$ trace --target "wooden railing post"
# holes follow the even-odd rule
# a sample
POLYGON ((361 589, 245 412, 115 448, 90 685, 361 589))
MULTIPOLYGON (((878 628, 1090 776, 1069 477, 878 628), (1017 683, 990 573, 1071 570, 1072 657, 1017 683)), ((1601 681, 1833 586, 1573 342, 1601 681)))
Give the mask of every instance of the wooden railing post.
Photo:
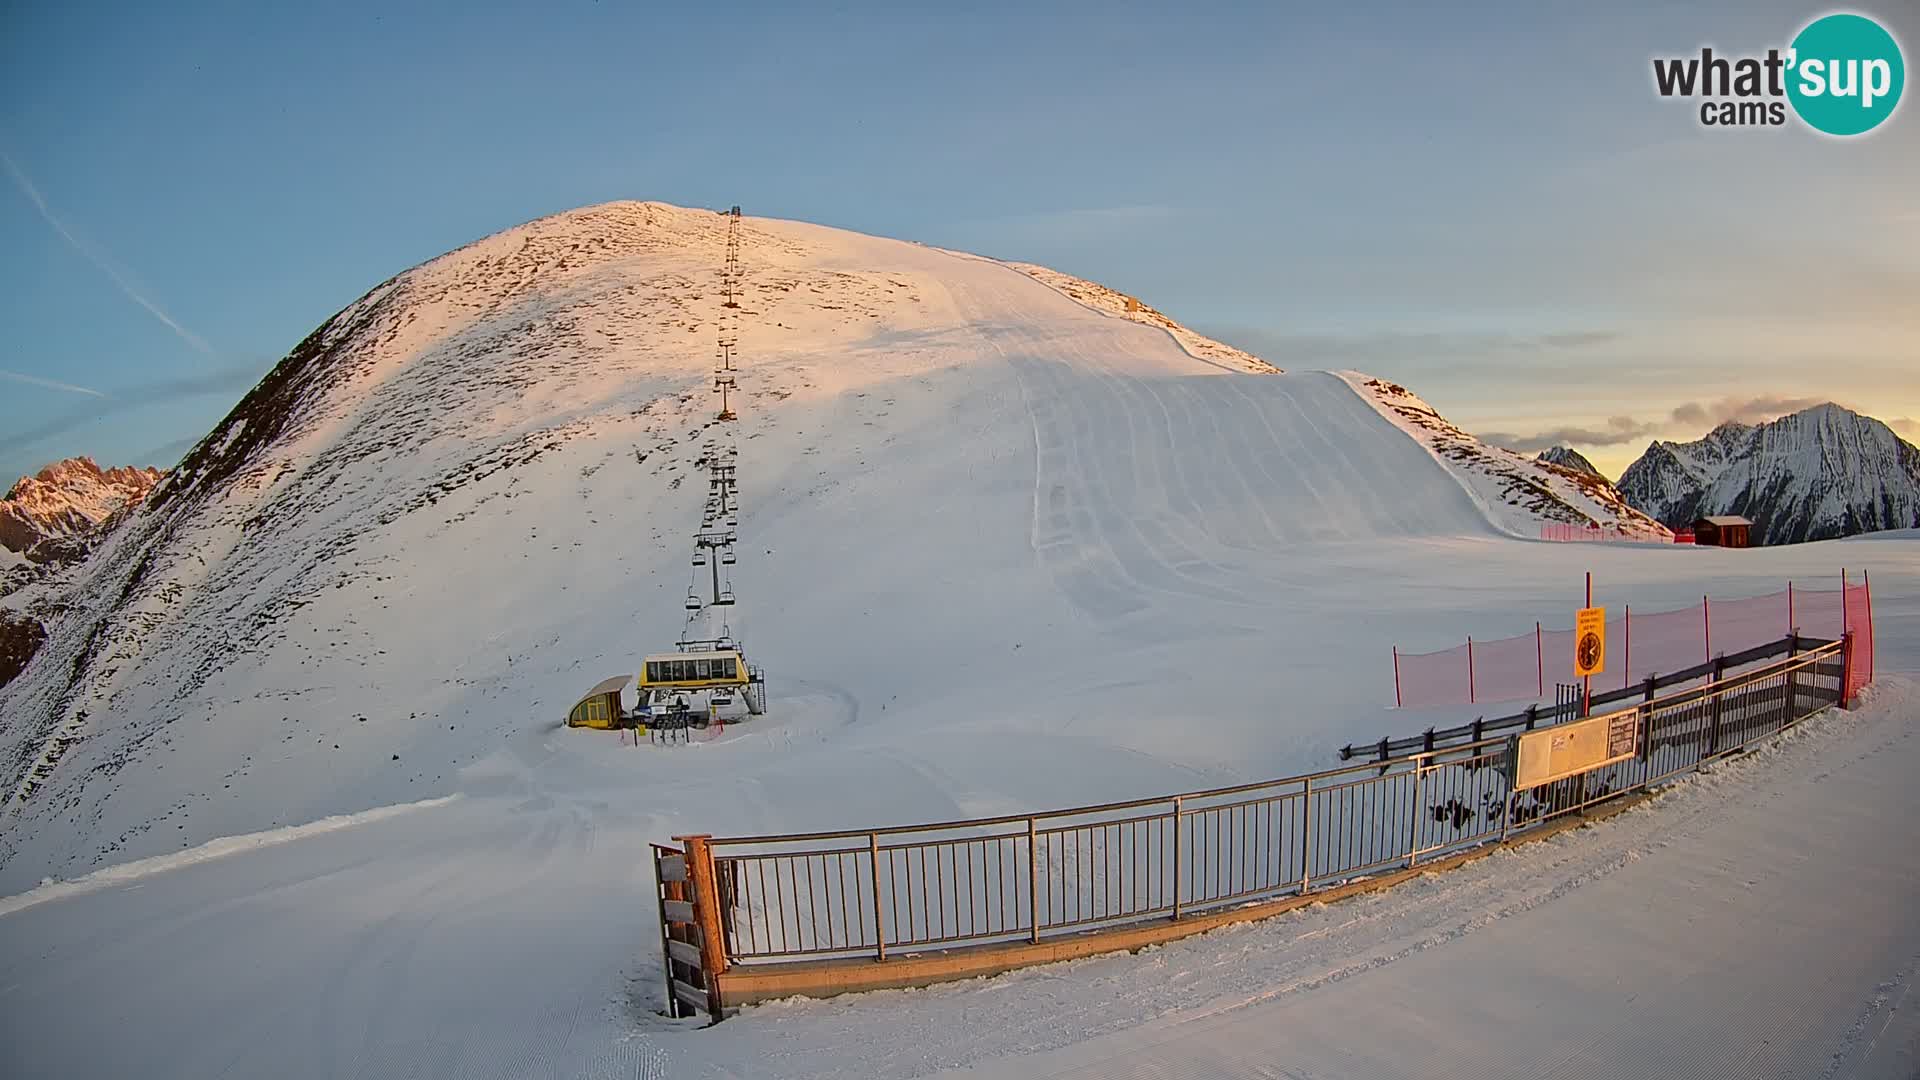
MULTIPOLYGON (((1798 709, 1798 689, 1797 668, 1789 667, 1786 673, 1786 705, 1782 728, 1789 726, 1795 721, 1798 709)), ((1799 638, 1797 633, 1789 633, 1788 638, 1788 656, 1790 661, 1797 656, 1799 649, 1799 638)))
POLYGON ((876 961, 886 960, 885 941, 885 923, 882 911, 880 879, 878 861, 879 851, 876 833, 869 833, 869 848, 872 878, 871 887, 876 935, 876 961))
POLYGON ((1040 940, 1041 918, 1038 906, 1039 888, 1039 866, 1037 856, 1037 826, 1034 818, 1030 816, 1027 820, 1027 831, 1029 851, 1029 902, 1032 925, 1030 932, 1030 941, 1036 943, 1040 940))
POLYGON ((1181 916, 1182 852, 1181 825, 1183 798, 1176 795, 1173 799, 1173 898, 1172 917, 1177 921, 1181 916))
POLYGON ((671 939, 666 910, 666 901, 670 899, 681 900, 680 883, 665 880, 661 864, 661 850, 656 844, 651 849, 656 887, 657 909, 661 927, 661 946, 665 979, 666 1015, 671 1018, 678 1018, 685 1015, 684 1007, 674 992, 673 956, 669 943, 671 939))
POLYGON ((1311 777, 1305 777, 1302 782, 1302 829, 1300 895, 1306 895, 1310 890, 1310 856, 1312 848, 1312 784, 1311 777))
POLYGON ((708 834, 674 837, 685 846, 696 924, 700 936, 701 966, 707 992, 709 1015, 715 1023, 724 1017, 724 1007, 718 978, 728 967, 720 910, 720 898, 708 834))
MULTIPOLYGON (((1854 661, 1854 636, 1851 630, 1843 631, 1842 648, 1843 669, 1839 697, 1840 708, 1852 710, 1850 691, 1854 661)), ((1843 590, 1842 599, 1843 607, 1845 602, 1843 590)))
MULTIPOLYGON (((1410 868, 1417 864, 1418 852, 1418 841, 1422 817, 1421 808, 1422 768, 1425 759, 1417 756, 1414 760, 1413 775, 1413 794, 1411 802, 1411 815, 1408 864, 1410 868)), ((1429 748, 1432 741, 1432 732, 1429 728, 1428 737, 1429 748)))
POLYGON ((1507 742, 1507 762, 1509 782, 1509 790, 1505 799, 1500 842, 1505 843, 1511 834, 1517 794, 1519 735, 1510 735, 1507 742))
POLYGON ((1709 691, 1711 724, 1706 752, 1702 756, 1703 760, 1717 753, 1719 744, 1723 698, 1721 685, 1725 671, 1724 657, 1715 657, 1713 663, 1709 691))

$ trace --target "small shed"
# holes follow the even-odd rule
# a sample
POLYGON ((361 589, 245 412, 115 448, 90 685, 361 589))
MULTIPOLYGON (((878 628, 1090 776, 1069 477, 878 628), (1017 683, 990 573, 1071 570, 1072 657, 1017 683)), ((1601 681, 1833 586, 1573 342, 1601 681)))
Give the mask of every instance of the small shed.
POLYGON ((618 727, 624 722, 624 715, 621 699, 623 690, 634 676, 622 675, 603 680, 586 693, 571 709, 567 718, 567 726, 606 729, 618 727))
POLYGON ((1739 515, 1716 515, 1699 518, 1693 523, 1692 530, 1697 545, 1737 548, 1745 548, 1750 546, 1751 521, 1739 515))

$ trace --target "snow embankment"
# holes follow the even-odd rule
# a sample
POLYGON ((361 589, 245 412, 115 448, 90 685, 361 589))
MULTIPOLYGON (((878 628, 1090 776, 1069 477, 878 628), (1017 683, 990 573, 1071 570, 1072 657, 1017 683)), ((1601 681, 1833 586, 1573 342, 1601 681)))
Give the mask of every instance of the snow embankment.
POLYGON ((182 851, 116 864, 71 880, 48 879, 29 891, 0 898, 0 917, 40 904, 101 889, 129 884, 149 876, 342 829, 379 822, 401 814, 451 803, 463 797, 458 793, 397 805, 377 808, 239 836, 218 838, 182 851))

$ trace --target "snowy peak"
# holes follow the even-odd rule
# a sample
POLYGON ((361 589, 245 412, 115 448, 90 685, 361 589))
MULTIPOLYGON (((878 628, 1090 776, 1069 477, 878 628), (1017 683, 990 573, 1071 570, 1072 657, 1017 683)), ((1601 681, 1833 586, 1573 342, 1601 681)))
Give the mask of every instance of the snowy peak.
POLYGON ((1755 522, 1755 541, 1774 545, 1920 525, 1920 452, 1881 422, 1829 402, 1757 426, 1726 422, 1693 443, 1655 442, 1622 476, 1620 489, 1633 505, 1675 528, 1706 514, 1739 514, 1755 522))
POLYGON ((1536 455, 1536 460, 1548 464, 1553 465, 1591 476, 1604 478, 1603 474, 1583 455, 1570 447, 1562 445, 1549 448, 1536 455))
POLYGON ((0 545, 13 552, 24 554, 46 539, 78 537, 90 532, 122 508, 142 501, 165 474, 154 468, 120 467, 103 470, 88 456, 62 460, 16 482, 0 503, 0 545))
POLYGON ((1612 529, 1655 542, 1671 539, 1671 530, 1632 507, 1617 489, 1588 464, 1587 472, 1524 456, 1516 452, 1485 444, 1439 414, 1433 407, 1403 386, 1349 371, 1342 376, 1386 418, 1428 449, 1454 476, 1495 525, 1517 536, 1538 537, 1542 523, 1551 522, 1612 529))

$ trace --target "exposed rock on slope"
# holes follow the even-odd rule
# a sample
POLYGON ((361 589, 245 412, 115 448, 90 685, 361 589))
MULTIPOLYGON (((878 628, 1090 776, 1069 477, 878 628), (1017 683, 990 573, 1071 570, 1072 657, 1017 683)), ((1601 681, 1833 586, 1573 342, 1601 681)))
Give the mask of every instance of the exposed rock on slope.
POLYGON ((1187 351, 1197 358, 1239 370, 1263 374, 1281 374, 1281 369, 1253 355, 1198 334, 1135 298, 1104 286, 1032 264, 1008 263, 1012 267, 1029 275, 1092 309, 1165 330, 1187 351))
POLYGON ((1632 507, 1616 488, 1601 476, 1529 458, 1504 448, 1489 446, 1441 416, 1435 409, 1401 385, 1349 372, 1346 378, 1387 418, 1423 444, 1450 469, 1494 522, 1517 536, 1538 536, 1541 521, 1605 527, 1654 541, 1671 541, 1671 530, 1632 507))

